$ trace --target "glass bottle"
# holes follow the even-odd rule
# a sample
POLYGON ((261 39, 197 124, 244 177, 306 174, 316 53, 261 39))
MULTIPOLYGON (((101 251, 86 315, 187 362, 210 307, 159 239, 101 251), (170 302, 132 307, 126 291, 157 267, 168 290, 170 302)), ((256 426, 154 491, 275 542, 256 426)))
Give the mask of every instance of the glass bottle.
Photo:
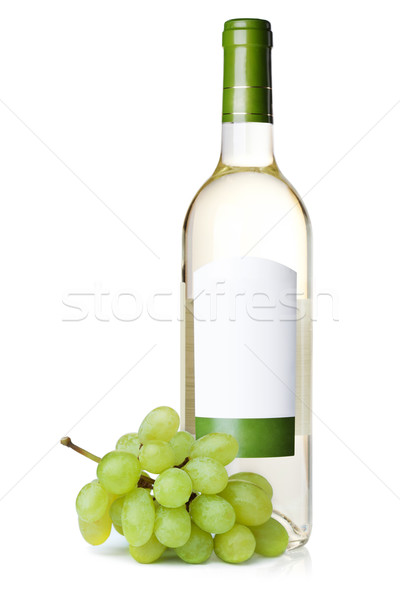
POLYGON ((239 456, 229 467, 230 472, 252 471, 263 474, 273 486, 274 516, 285 525, 289 533, 289 549, 308 541, 311 529, 311 363, 312 341, 311 300, 311 226, 306 210, 295 190, 280 172, 273 155, 271 60, 272 34, 269 22, 257 19, 233 19, 225 23, 223 36, 224 56, 224 74, 221 157, 215 171, 197 193, 186 215, 183 232, 182 303, 184 310, 182 333, 182 425, 198 437, 213 431, 227 431, 239 440, 239 456))

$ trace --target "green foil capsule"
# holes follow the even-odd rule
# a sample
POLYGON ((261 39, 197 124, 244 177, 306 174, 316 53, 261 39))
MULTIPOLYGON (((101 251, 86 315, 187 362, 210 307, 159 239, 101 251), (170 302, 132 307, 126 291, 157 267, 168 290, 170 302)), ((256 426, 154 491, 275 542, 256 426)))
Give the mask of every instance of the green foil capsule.
POLYGON ((260 19, 234 19, 226 22, 224 26, 223 38, 224 56, 224 78, 222 122, 262 122, 273 123, 272 103, 271 62, 272 33, 270 23, 260 19))

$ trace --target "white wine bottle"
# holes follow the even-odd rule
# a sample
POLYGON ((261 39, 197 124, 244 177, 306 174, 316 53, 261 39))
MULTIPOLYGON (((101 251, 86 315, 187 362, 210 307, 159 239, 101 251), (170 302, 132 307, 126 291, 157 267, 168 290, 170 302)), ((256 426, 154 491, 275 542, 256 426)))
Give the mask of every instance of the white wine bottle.
POLYGON ((278 169, 273 153, 271 63, 272 34, 269 22, 257 19, 233 19, 225 23, 223 36, 224 70, 221 156, 215 171, 197 193, 187 212, 183 233, 182 299, 184 310, 182 334, 182 420, 185 428, 198 437, 214 431, 230 432, 239 440, 239 454, 230 467, 232 472, 252 471, 263 474, 273 486, 274 516, 284 524, 289 533, 289 549, 307 543, 311 529, 311 228, 306 210, 295 190, 278 169))

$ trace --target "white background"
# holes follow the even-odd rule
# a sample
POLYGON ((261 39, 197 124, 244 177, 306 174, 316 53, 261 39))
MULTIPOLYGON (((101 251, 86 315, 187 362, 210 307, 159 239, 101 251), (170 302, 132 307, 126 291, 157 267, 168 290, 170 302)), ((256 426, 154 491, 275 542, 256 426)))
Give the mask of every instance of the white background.
POLYGON ((10 599, 36 596, 43 599, 136 597, 143 591, 151 598, 244 597, 350 598, 368 594, 388 595, 389 587, 397 586, 398 560, 399 469, 398 312, 400 89, 398 71, 400 53, 399 16, 395 1, 228 0, 195 2, 69 0, 9 1, 0 3, 0 83, 1 431, 1 596, 10 599), (148 409, 163 403, 179 408, 179 293, 182 221, 191 197, 215 167, 219 152, 222 75, 221 33, 225 19, 236 17, 269 18, 274 32, 273 71, 276 154, 281 169, 303 195, 313 223, 315 250, 315 294, 332 294, 319 297, 315 335, 314 406, 314 530, 309 544, 302 550, 271 561, 261 559, 236 567, 217 562, 193 567, 173 560, 150 566, 137 566, 114 537, 105 547, 91 548, 79 537, 74 506, 76 492, 95 475, 94 465, 56 444, 69 431, 74 440, 102 456, 123 432, 134 430, 148 409), (144 306, 142 315, 132 322, 121 320, 133 313, 132 297, 119 294, 134 293, 144 306), (82 312, 67 307, 69 294, 78 294, 82 312), (153 304, 149 300, 155 292, 172 293, 153 304))

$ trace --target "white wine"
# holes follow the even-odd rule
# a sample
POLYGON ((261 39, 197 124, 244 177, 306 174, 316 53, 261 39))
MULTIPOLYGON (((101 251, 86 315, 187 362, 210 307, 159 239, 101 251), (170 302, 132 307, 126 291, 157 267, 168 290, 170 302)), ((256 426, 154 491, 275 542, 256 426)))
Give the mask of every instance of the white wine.
POLYGON ((239 454, 230 467, 230 472, 251 471, 263 474, 272 484, 275 516, 285 525, 289 533, 289 549, 304 544, 309 538, 311 527, 311 230, 307 212, 297 193, 280 172, 273 156, 272 120, 272 94, 270 61, 272 36, 269 22, 257 19, 235 19, 225 23, 223 38, 224 54, 224 78, 221 158, 214 173, 195 196, 186 215, 183 234, 182 300, 184 311, 182 334, 182 420, 184 427, 198 437, 213 431, 225 431, 233 434, 239 440, 239 454))

